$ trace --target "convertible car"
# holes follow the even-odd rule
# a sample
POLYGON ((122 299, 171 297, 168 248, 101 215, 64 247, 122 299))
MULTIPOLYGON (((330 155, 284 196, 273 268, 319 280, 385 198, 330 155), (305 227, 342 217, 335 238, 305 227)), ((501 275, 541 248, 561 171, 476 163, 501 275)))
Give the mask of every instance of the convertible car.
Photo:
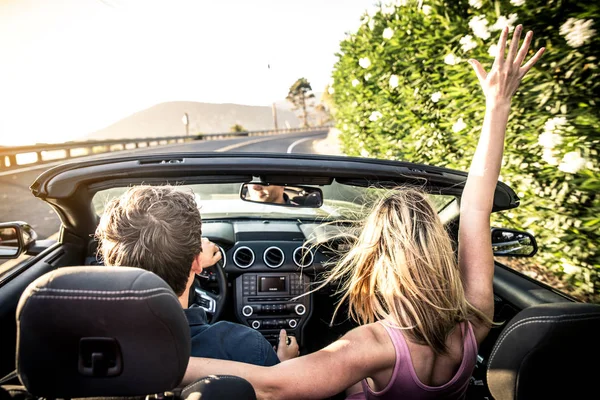
MULTIPOLYGON (((32 195, 51 205, 62 221, 57 241, 39 240, 25 221, 0 224, 0 258, 14 258, 25 252, 32 256, 0 276, 0 376, 9 375, 4 384, 23 384, 30 396, 53 398, 154 395, 158 397, 172 396, 190 355, 180 317, 164 284, 124 268, 102 267, 93 235, 106 203, 132 185, 177 185, 194 193, 203 218, 202 234, 220 247, 223 261, 197 276, 192 303, 206 309, 213 321, 228 320, 251 326, 275 344, 280 327, 297 338, 303 355, 320 349, 356 326, 343 315, 331 323, 332 312, 337 300, 333 286, 303 296, 335 260, 346 251, 373 201, 385 191, 404 186, 417 186, 428 192, 451 236, 457 238, 461 194, 467 173, 419 164, 337 156, 237 153, 127 155, 60 165, 41 174, 31 186, 32 195), (251 196, 256 187, 278 190, 285 200, 282 204, 251 196), (103 302, 85 303, 108 293, 103 302), (149 303, 161 299, 170 304, 149 303), (155 294, 136 298, 141 292, 155 294)), ((597 336, 600 331, 600 306, 581 303, 496 261, 494 283, 496 325, 480 348, 477 365, 467 397, 475 399, 506 399, 583 398, 583 393, 596 393, 594 377, 599 369, 587 365, 600 359, 597 336)), ((524 231, 494 227, 490 233, 495 256, 528 258, 538 250, 534 236, 524 231)), ((519 198, 507 184, 497 182, 493 212, 502 212, 519 206, 519 198)), ((228 382, 222 390, 201 393, 202 399, 223 398, 240 381, 246 393, 235 398, 253 398, 252 387, 233 377, 215 377, 204 382, 228 382)))

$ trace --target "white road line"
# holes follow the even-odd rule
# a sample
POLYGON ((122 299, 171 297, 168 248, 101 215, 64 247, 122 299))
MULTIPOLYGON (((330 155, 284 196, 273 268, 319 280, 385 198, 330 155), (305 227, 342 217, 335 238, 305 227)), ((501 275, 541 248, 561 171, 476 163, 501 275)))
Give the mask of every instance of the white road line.
POLYGON ((314 140, 314 138, 313 137, 309 137, 307 138, 303 138, 296 141, 291 144, 288 148, 286 152, 288 153, 292 153, 294 147, 299 144, 306 141, 310 140, 314 140))
POLYGON ((248 145, 251 145, 257 143, 269 141, 274 140, 281 139, 281 137, 268 137, 270 138, 253 139, 255 140, 246 141, 239 143, 234 144, 221 148, 214 150, 216 152, 225 152, 241 147, 248 145))

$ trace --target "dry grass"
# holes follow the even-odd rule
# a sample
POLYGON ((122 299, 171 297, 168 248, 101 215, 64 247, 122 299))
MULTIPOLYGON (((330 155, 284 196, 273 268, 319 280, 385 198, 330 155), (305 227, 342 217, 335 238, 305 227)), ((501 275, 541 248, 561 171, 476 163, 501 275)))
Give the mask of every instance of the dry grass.
POLYGON ((499 262, 532 278, 548 285, 562 292, 583 302, 592 303, 600 303, 600 293, 587 293, 582 291, 567 280, 558 275, 539 264, 534 259, 528 258, 519 258, 497 257, 499 262))

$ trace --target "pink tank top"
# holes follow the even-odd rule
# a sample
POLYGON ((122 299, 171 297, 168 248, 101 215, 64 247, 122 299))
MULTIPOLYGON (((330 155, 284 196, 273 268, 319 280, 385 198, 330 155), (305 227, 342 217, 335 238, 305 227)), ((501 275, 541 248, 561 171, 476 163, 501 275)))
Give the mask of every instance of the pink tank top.
POLYGON ((407 343, 400 329, 395 329, 382 323, 391 338, 396 352, 396 361, 390 381, 384 389, 375 393, 368 385, 366 380, 362 380, 363 394, 350 395, 349 399, 383 400, 392 399, 461 399, 465 396, 471 376, 475 367, 477 354, 477 344, 471 324, 467 322, 460 325, 463 338, 463 347, 464 351, 462 360, 458 370, 451 380, 442 386, 429 386, 422 383, 416 375, 407 343), (468 327, 466 334, 464 327, 466 323, 468 327))

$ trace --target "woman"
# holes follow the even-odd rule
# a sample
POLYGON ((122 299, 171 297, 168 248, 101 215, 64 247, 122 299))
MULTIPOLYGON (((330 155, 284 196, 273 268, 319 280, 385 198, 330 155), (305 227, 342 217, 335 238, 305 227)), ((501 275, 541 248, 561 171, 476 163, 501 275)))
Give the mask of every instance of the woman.
MULTIPOLYGON (((450 239, 426 196, 416 190, 400 190, 379 201, 367 219, 357 243, 332 271, 326 281, 344 279, 343 298, 349 301, 350 315, 363 324, 329 346, 317 352, 287 361, 272 367, 260 367, 216 360, 191 359, 185 381, 211 374, 229 374, 243 377, 253 385, 260 399, 308 399, 330 397, 354 385, 349 394, 351 399, 440 398, 463 398, 476 362, 477 349, 488 333, 492 323, 494 305, 492 284, 494 268, 490 234, 490 216, 503 153, 504 140, 511 100, 522 78, 543 54, 543 47, 522 67, 533 33, 528 32, 520 51, 518 47, 522 29, 520 25, 516 28, 505 60, 508 29, 502 31, 495 61, 490 72, 486 73, 478 61, 470 60, 486 97, 486 112, 481 134, 461 199, 457 266, 450 239)), ((290 345, 289 351, 293 356, 297 348, 290 345)))

